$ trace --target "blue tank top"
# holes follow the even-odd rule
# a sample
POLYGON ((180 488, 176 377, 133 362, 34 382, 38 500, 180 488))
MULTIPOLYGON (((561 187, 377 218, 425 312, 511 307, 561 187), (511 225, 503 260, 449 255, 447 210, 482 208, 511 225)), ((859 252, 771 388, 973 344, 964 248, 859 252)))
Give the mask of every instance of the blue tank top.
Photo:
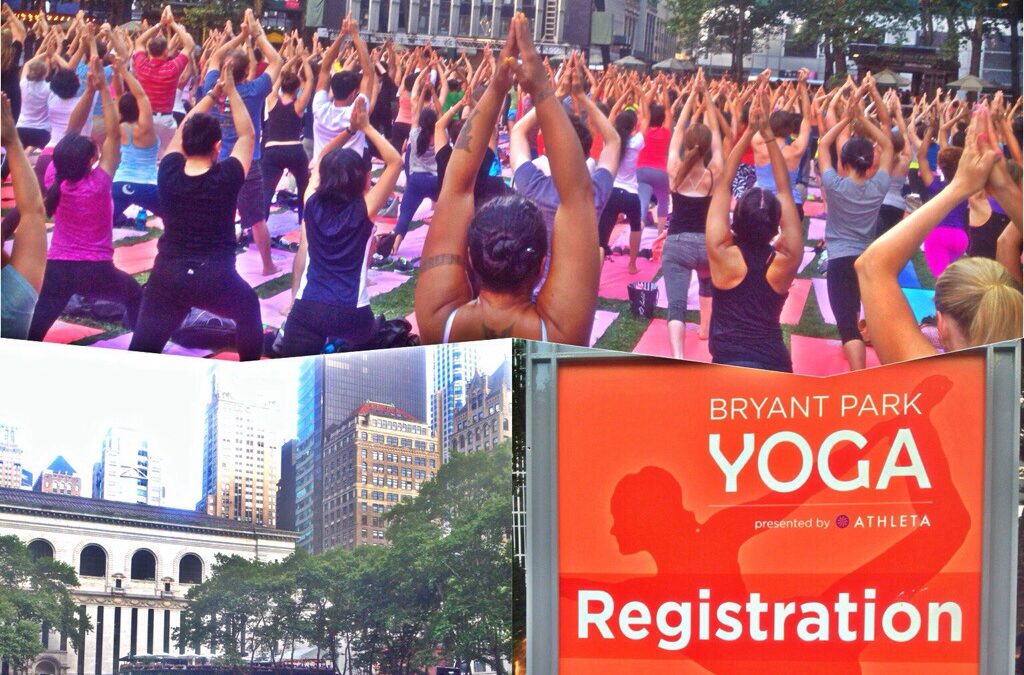
POLYGON ((124 182, 155 185, 157 181, 158 165, 157 161, 159 145, 158 140, 154 140, 152 145, 141 149, 133 144, 133 129, 129 128, 127 143, 121 145, 121 159, 112 182, 124 182))
MULTIPOLYGON (((771 164, 765 165, 755 165, 756 186, 769 191, 777 195, 778 189, 774 177, 771 164)), ((789 172, 789 181, 794 201, 797 204, 802 204, 802 199, 796 188, 796 180, 800 173, 799 168, 789 172)))
POLYGON ((304 214, 308 247, 308 258, 296 297, 339 307, 354 308, 370 305, 366 282, 367 245, 374 225, 367 214, 365 199, 361 198, 350 201, 325 200, 315 193, 306 203, 304 214))

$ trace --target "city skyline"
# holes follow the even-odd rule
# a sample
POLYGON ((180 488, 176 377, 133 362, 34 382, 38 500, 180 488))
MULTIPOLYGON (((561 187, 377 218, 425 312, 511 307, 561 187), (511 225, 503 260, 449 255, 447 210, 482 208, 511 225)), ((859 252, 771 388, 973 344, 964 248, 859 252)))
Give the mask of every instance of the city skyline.
MULTIPOLYGON (((298 392, 300 368, 310 359, 286 359, 262 362, 254 370, 232 363, 216 363, 206 360, 123 353, 104 350, 69 349, 65 346, 4 341, 3 350, 6 376, 19 386, 0 390, 0 426, 14 427, 23 468, 37 478, 57 456, 64 456, 82 478, 81 496, 92 497, 92 468, 102 460, 103 441, 110 428, 125 427, 137 428, 146 439, 151 452, 163 461, 164 506, 192 510, 202 495, 203 446, 212 377, 216 374, 231 391, 259 390, 273 393, 281 412, 281 444, 298 437, 298 392)), ((505 359, 510 350, 510 340, 475 344, 479 370, 493 372, 505 359)), ((428 363, 436 357, 432 350, 449 347, 423 347, 428 363)), ((424 373, 423 389, 432 386, 424 373)))
POLYGON ((92 497, 92 468, 102 457, 103 440, 110 428, 126 426, 140 430, 152 451, 163 459, 164 506, 193 510, 201 494, 203 446, 207 405, 210 399, 210 384, 213 373, 232 391, 254 390, 280 392, 281 443, 295 435, 297 374, 302 359, 268 361, 251 370, 239 364, 93 349, 70 349, 66 346, 3 341, 3 358, 7 380, 18 385, 0 390, 0 425, 15 427, 23 467, 37 477, 60 454, 82 475, 82 496, 92 497))

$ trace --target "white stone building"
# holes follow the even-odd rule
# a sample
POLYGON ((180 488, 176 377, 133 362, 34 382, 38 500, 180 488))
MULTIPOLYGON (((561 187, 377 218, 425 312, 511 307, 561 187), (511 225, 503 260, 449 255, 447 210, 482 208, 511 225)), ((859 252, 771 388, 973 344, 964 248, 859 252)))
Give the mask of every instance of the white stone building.
POLYGON ((116 672, 117 660, 131 654, 196 653, 195 647, 176 643, 172 631, 178 627, 189 588, 210 577, 217 553, 271 561, 283 560, 294 551, 296 534, 210 516, 195 511, 0 488, 0 535, 17 535, 38 556, 50 556, 73 567, 79 574, 80 586, 73 595, 94 628, 87 634, 83 651, 78 651, 57 631, 47 631, 45 649, 31 666, 30 675, 107 675, 116 672))

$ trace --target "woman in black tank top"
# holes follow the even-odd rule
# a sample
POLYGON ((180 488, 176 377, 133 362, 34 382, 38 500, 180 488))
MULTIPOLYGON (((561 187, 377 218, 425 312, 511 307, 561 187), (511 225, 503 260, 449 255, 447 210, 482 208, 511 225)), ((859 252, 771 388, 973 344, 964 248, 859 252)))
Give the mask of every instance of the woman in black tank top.
POLYGON ((785 160, 773 138, 766 111, 772 106, 763 82, 753 101, 750 114, 751 123, 729 155, 722 178, 716 183, 706 225, 707 247, 713 285, 713 310, 710 332, 710 349, 714 362, 788 372, 792 372, 792 362, 783 340, 780 316, 803 254, 802 227, 790 189, 785 160), (743 154, 756 130, 765 138, 779 195, 755 187, 745 192, 736 205, 731 230, 729 224, 730 186, 743 154))
POLYGON ((696 90, 686 101, 671 138, 667 168, 670 182, 672 211, 667 230, 661 237, 664 241, 662 267, 668 300, 668 335, 674 358, 684 359, 685 321, 692 273, 696 272, 698 280, 700 317, 698 339, 708 339, 712 308, 712 292, 705 237, 707 215, 717 176, 722 172, 723 156, 718 116, 713 98, 706 95, 703 77, 698 75, 696 90), (700 96, 708 103, 702 119, 704 123, 688 119, 700 96))
POLYGON ((995 208, 986 191, 972 196, 969 200, 969 219, 967 256, 975 257, 983 257, 995 260, 996 256, 998 239, 1010 222, 1010 218, 1004 213, 999 213, 995 208))
POLYGON ((268 114, 263 135, 264 149, 261 161, 264 190, 264 217, 269 217, 269 209, 285 168, 296 180, 298 203, 298 222, 301 222, 306 191, 309 180, 309 161, 302 144, 303 125, 303 115, 314 88, 313 75, 308 56, 303 48, 285 64, 267 99, 268 114))

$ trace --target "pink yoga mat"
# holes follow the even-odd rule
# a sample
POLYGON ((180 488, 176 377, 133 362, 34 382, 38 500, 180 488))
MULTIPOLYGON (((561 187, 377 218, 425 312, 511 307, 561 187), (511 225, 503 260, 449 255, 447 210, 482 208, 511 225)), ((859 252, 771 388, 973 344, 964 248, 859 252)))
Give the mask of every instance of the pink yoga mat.
POLYGON ((637 281, 651 281, 660 267, 660 262, 653 262, 639 257, 637 261, 638 274, 630 274, 628 270, 628 256, 614 256, 603 263, 599 288, 599 296, 611 299, 628 300, 627 284, 637 281))
MULTIPOLYGON (((672 358, 672 353, 668 335, 668 321, 661 319, 653 319, 632 352, 672 358)), ((687 323, 684 341, 684 360, 711 363, 711 358, 707 340, 699 340, 697 333, 697 325, 687 323)))
POLYGON ((593 347, 596 343, 604 334, 613 322, 618 318, 619 313, 605 310, 596 310, 593 327, 590 339, 589 346, 593 347))
POLYGON ((804 202, 804 215, 810 217, 823 217, 825 210, 825 206, 823 202, 816 201, 812 202, 804 202))
POLYGON ((292 272, 295 253, 272 249, 272 258, 279 270, 272 275, 262 275, 262 260, 258 251, 254 245, 250 245, 247 250, 236 258, 236 269, 240 276, 252 287, 256 287, 281 276, 292 272))
MULTIPOLYGON (((194 349, 181 346, 173 342, 169 341, 166 345, 162 353, 166 355, 172 355, 203 358, 209 356, 212 352, 207 349, 194 349)), ((128 350, 133 333, 126 333, 111 339, 94 342, 91 346, 110 349, 128 350)))
POLYGON ((404 238, 398 250, 391 255, 395 256, 404 257, 411 259, 421 257, 425 240, 429 231, 429 226, 425 225, 421 225, 407 234, 404 238))
POLYGON ((830 304, 827 288, 827 283, 825 279, 811 279, 821 315, 824 321, 829 324, 836 325, 836 320, 830 304))
POLYGON ((285 313, 290 307, 292 298, 290 289, 269 297, 260 300, 262 321, 266 325, 279 329, 284 322, 286 317, 285 313))
POLYGON ((806 248, 800 265, 798 269, 798 273, 802 273, 810 263, 814 260, 815 254, 814 249, 806 248))
POLYGON ((128 246, 115 247, 113 261, 117 268, 130 274, 152 270, 157 251, 157 239, 152 239, 141 243, 128 246))
POLYGON ((825 238, 826 225, 824 219, 814 217, 809 219, 808 231, 807 238, 811 240, 820 240, 825 238))
MULTIPOLYGON (((795 373, 804 375, 827 376, 848 372, 849 366, 843 354, 841 342, 836 340, 791 335, 790 349, 795 373)), ((867 367, 873 367, 881 365, 873 348, 867 347, 867 367)))
POLYGON ((44 338, 44 342, 64 344, 71 344, 85 338, 95 336, 105 332, 97 328, 66 322, 58 319, 49 330, 44 338))
POLYGON ((789 295, 780 316, 780 323, 787 325, 795 325, 799 323, 803 313, 811 287, 811 281, 807 279, 795 279, 790 289, 789 295))
POLYGON ((367 277, 367 288, 369 296, 372 298, 391 291, 410 280, 411 277, 397 272, 385 270, 369 270, 367 277))

